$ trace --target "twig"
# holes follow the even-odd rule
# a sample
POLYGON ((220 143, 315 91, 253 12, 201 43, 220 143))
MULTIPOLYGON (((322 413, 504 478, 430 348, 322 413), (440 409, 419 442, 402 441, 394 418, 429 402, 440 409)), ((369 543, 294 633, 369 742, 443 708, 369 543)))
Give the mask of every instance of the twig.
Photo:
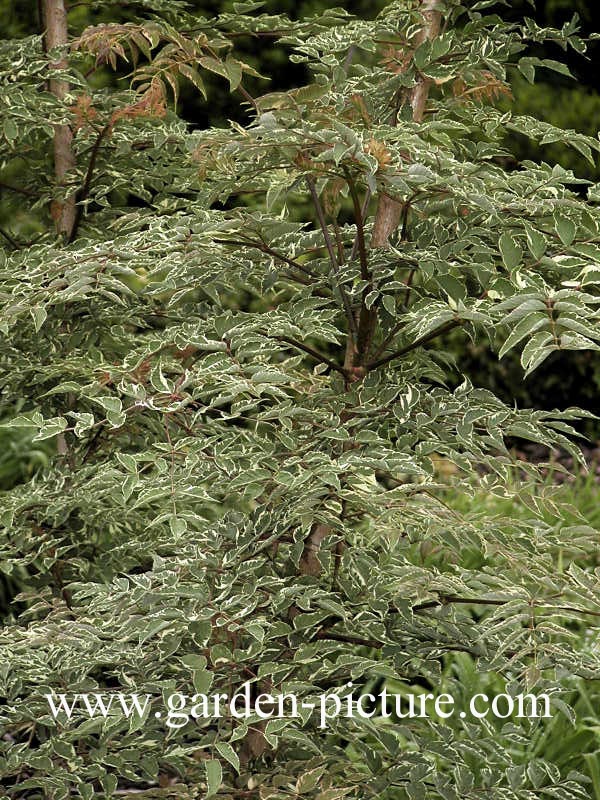
POLYGON ((396 335, 406 323, 405 320, 400 320, 392 329, 386 338, 376 350, 373 354, 372 358, 375 360, 386 350, 388 346, 393 340, 396 335))
POLYGON ((2 235, 14 249, 20 249, 21 247, 15 239, 9 234, 7 232, 0 228, 0 235, 2 235))
POLYGON ((332 369, 347 377, 347 374, 345 369, 334 361, 319 351, 292 338, 283 336, 270 336, 267 338, 271 338, 281 342, 284 342, 306 353, 311 356, 316 360, 327 365, 332 369))
POLYGON ((358 245, 358 251, 360 259, 361 273, 361 278, 370 283, 372 276, 368 264, 368 260, 364 232, 364 224, 361 207, 354 180, 348 168, 344 167, 344 171, 348 185, 353 205, 357 229, 357 234, 356 238, 358 245))
POLYGON ((257 249, 281 261, 313 278, 319 278, 317 274, 299 262, 284 255, 277 252, 263 242, 258 242, 250 240, 214 239, 215 243, 227 245, 243 246, 257 249))
MULTIPOLYGON (((452 604, 485 605, 490 606, 503 606, 515 600, 523 600, 525 603, 525 598, 513 597, 500 600, 478 597, 464 597, 452 595, 442 595, 437 599, 423 602, 412 607, 412 611, 416 613, 421 611, 452 604)), ((530 602, 530 605, 535 608, 546 609, 553 609, 559 612, 584 614, 596 617, 600 617, 600 611, 591 610, 568 605, 566 606, 555 605, 550 603, 540 603, 530 602)))
POLYGON ((30 190, 7 183, 3 181, 0 181, 0 188, 1 188, 30 197, 37 197, 38 195, 34 192, 30 190))
POLYGON ((385 365, 395 359, 402 356, 427 343, 438 336, 443 334, 462 324, 462 320, 456 319, 448 322, 428 334, 426 334, 410 344, 389 355, 368 364, 367 369, 375 369, 385 365))
POLYGON ((334 632, 327 630, 319 630, 315 636, 316 639, 323 640, 331 640, 362 646, 373 648, 382 648, 385 644, 379 640, 371 639, 367 639, 355 636, 334 632))
MULTIPOLYGON (((42 0, 43 19, 46 31, 44 42, 46 53, 58 48, 65 48, 68 42, 67 14, 64 0, 42 0)), ((54 166, 57 183, 64 186, 67 174, 77 166, 72 144, 73 134, 69 124, 59 124, 54 126, 54 166)), ((76 217, 75 193, 62 200, 55 202, 57 231, 68 239, 71 234, 76 217)), ((50 78, 49 89, 59 102, 63 102, 69 90, 69 84, 62 79, 50 78)), ((64 56, 51 65, 54 69, 66 69, 68 65, 64 56)))
POLYGON ((338 254, 338 261, 339 265, 343 265, 345 262, 345 257, 344 246, 341 235, 339 225, 336 218, 334 221, 334 230, 337 248, 338 254))
POLYGON ((333 271, 337 271, 338 265, 335 255, 333 244, 318 195, 314 180, 311 176, 307 176, 306 180, 313 202, 317 216, 324 238, 333 271))
POLYGON ((410 271, 406 281, 406 285, 407 289, 404 301, 404 307, 408 308, 412 285, 413 280, 416 272, 416 267, 412 267, 410 271))
POLYGON ((372 288, 372 274, 369 268, 364 233, 362 211, 355 183, 349 171, 346 167, 344 170, 353 205, 357 229, 358 250, 361 270, 361 277, 366 284, 362 291, 361 306, 359 317, 358 332, 356 339, 356 361, 353 366, 362 367, 370 349, 377 321, 377 316, 375 308, 368 308, 366 300, 372 288))
POLYGON ((496 606, 501 606, 511 601, 507 600, 496 600, 484 598, 470 597, 461 597, 450 595, 440 595, 438 599, 423 602, 412 607, 412 611, 415 613, 451 604, 466 604, 496 606))
MULTIPOLYGON (((313 201, 328 253, 332 269, 334 275, 339 275, 339 265, 336 259, 333 244, 326 222, 323 210, 319 199, 314 180, 311 176, 307 176, 306 181, 313 201)), ((357 341, 357 330, 355 317, 347 294, 343 286, 340 283, 338 286, 349 328, 353 344, 357 341)))
MULTIPOLYGON (((441 5, 440 0, 423 0, 421 11, 423 17, 424 23, 416 38, 416 48, 427 40, 433 40, 439 35, 442 18, 440 7, 441 5)), ((416 122, 422 122, 431 84, 431 79, 421 76, 418 81, 411 94, 411 105, 413 113, 413 120, 416 122)))
POLYGON ((238 90, 249 104, 251 104, 254 110, 257 115, 259 114, 259 110, 257 104, 255 100, 245 88, 241 84, 238 86, 238 90))
POLYGON ((72 228, 66 242, 70 243, 75 239, 79 227, 83 212, 83 203, 89 195, 93 175, 101 143, 105 136, 111 128, 111 123, 107 123, 99 132, 92 148, 91 154, 83 184, 76 196, 76 201, 79 205, 77 206, 76 213, 72 228))
POLYGON ((356 51, 356 45, 351 45, 345 58, 343 62, 343 68, 347 71, 350 66, 356 51))
MULTIPOLYGON (((368 208, 371 198, 371 190, 367 186, 363 203, 361 210, 361 217, 363 221, 365 221, 368 208)), ((358 232, 353 245, 353 247, 350 258, 351 262, 355 259, 358 253, 358 248, 359 244, 358 237, 358 232)))

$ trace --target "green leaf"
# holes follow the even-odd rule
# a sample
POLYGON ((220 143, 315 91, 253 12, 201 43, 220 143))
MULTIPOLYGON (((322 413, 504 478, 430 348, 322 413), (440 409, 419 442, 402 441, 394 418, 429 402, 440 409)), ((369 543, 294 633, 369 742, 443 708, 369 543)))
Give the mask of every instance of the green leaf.
POLYGON ((191 81, 193 85, 197 88, 205 99, 207 99, 206 89, 203 81, 197 70, 191 66, 186 64, 179 64, 179 72, 186 78, 191 81))
POLYGON ((3 126, 2 130, 5 137, 7 141, 11 142, 15 141, 18 137, 19 133, 18 129, 13 119, 9 117, 3 122, 3 126))
POLYGON ((561 214, 555 214, 554 219, 554 223, 555 229, 562 243, 567 246, 571 245, 575 238, 577 228, 574 222, 567 217, 561 214))
POLYGON ((225 67, 230 86, 230 91, 233 92, 238 88, 242 80, 242 63, 228 54, 225 63, 225 67))
POLYGON ((226 78, 229 78, 228 69, 222 61, 211 56, 202 56, 198 61, 203 67, 214 73, 226 78))
POLYGON ((207 784, 207 790, 206 797, 208 798, 217 794, 221 787, 222 783, 222 769, 220 761, 216 759, 209 759, 204 762, 207 784))
POLYGON ((395 298, 390 295, 383 295, 382 302, 385 309, 391 316, 395 316, 396 312, 396 307, 395 298))
POLYGON ((195 691, 200 694, 207 694, 213 682, 214 675, 210 670, 202 669, 195 669, 192 674, 192 678, 195 691))
POLYGON ((508 270, 513 270, 522 263, 522 251, 513 237, 509 234, 505 232, 500 236, 498 244, 503 261, 508 270))
POLYGON ((68 424, 67 420, 63 417, 55 417, 51 418, 45 419, 38 432, 32 441, 39 441, 54 437, 63 431, 64 431, 68 424))
POLYGON ((525 227, 528 248, 535 259, 539 261, 545 253, 546 249, 546 239, 541 233, 530 225, 526 224, 525 227))
POLYGON ((509 350, 517 345, 520 341, 536 332, 542 327, 550 325, 550 320, 547 313, 538 312, 529 314, 520 320, 513 329, 501 347, 499 353, 499 358, 503 358, 509 350))
POLYGON ((258 384, 285 384, 290 383, 291 377, 277 370, 260 369, 253 373, 251 378, 252 382, 258 384))
POLYGON ((532 336, 523 349, 521 357, 521 362, 528 375, 534 370, 557 348, 554 338, 551 332, 547 331, 539 331, 532 336))
POLYGON ((227 760, 233 767, 238 774, 240 773, 240 761, 238 756, 233 748, 229 743, 223 742, 216 742, 215 748, 221 756, 227 760))
POLYGON ((42 306, 34 306, 31 310, 31 312, 34 322, 36 332, 39 332, 44 323, 47 318, 47 314, 46 309, 42 306))

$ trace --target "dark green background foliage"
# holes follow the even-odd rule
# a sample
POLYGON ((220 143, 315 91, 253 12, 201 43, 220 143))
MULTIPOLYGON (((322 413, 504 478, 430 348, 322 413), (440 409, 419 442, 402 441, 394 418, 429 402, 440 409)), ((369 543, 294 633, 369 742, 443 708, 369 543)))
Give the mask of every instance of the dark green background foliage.
MULTIPOLYGON (((0 560, 4 625, 0 633, 0 776, 5 795, 16 800, 131 797, 252 799, 513 800, 599 798, 598 517, 594 476, 557 486, 561 465, 515 462, 513 448, 563 449, 582 470, 575 429, 592 416, 572 406, 578 370, 593 386, 600 339, 600 220, 596 130, 539 112, 523 78, 564 76, 563 53, 582 82, 592 74, 581 57, 587 43, 558 2, 539 8, 537 22, 520 23, 521 8, 488 2, 443 3, 444 33, 424 25, 417 0, 351 7, 357 17, 321 5, 243 4, 208 9, 165 1, 77 4, 69 18, 71 45, 63 72, 71 93, 64 104, 50 89, 57 74, 42 46, 33 6, 22 5, 3 16, 8 36, 0 45, 1 163, 0 340, 0 560), (460 706, 474 692, 550 692, 553 720, 337 719, 323 732, 315 720, 203 720, 169 732, 160 719, 51 717, 45 692, 133 691, 154 696, 153 712, 171 692, 231 692, 248 679, 258 691, 293 691, 306 702, 351 680, 358 689, 451 691, 460 706), (61 181, 53 141, 70 126, 74 165, 61 181), (73 195, 79 210, 72 224, 62 227, 73 195), (560 149, 542 154, 543 140, 560 149)), ((540 98, 558 89, 539 83, 540 98)), ((583 391, 581 405, 597 402, 583 391)))

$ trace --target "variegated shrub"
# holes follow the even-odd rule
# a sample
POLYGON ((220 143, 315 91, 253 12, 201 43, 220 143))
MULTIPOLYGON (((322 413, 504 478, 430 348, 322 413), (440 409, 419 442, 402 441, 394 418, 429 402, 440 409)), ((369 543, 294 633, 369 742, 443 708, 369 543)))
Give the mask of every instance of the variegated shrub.
POLYGON ((575 21, 558 31, 505 20, 503 3, 450 0, 393 0, 374 21, 354 19, 339 8, 301 21, 261 11, 259 2, 234 3, 232 12, 206 19, 179 2, 144 1, 137 20, 71 30, 61 0, 43 0, 48 35, 0 43, 1 176, 15 213, 0 250, 0 413, 5 432, 52 446, 45 467, 1 495, 0 561, 3 572, 23 588, 0 635, 1 781, 8 798, 131 797, 318 798, 565 800, 590 796, 585 777, 530 755, 529 744, 544 720, 336 719, 323 731, 315 719, 203 719, 172 731, 153 712, 170 692, 231 692, 249 679, 254 691, 293 692, 307 703, 326 690, 415 685, 460 692, 454 657, 516 691, 550 692, 557 714, 570 714, 561 697, 572 676, 599 676, 599 651, 581 646, 581 633, 600 616, 596 530, 542 521, 554 498, 534 467, 514 462, 510 446, 522 439, 578 453, 573 437, 577 410, 543 412, 509 407, 456 372, 443 351, 443 335, 455 328, 466 338, 491 340, 500 356, 517 347, 528 373, 555 350, 599 349, 600 191, 557 165, 526 162, 513 169, 503 141, 507 130, 544 142, 564 141, 594 161, 599 141, 495 108, 516 69, 532 82, 538 69, 565 70, 558 62, 537 60, 531 48, 547 39, 584 52, 575 21), (52 718, 45 693, 148 692, 155 702, 146 718, 52 718), (227 80, 247 119, 223 128, 193 130, 177 115, 179 86, 186 82, 208 97, 214 80, 227 80), (288 92, 272 93, 235 49, 251 39, 306 66, 309 82, 288 92), (452 510, 451 496, 474 491, 514 497, 531 511, 514 520, 452 510), (111 69, 128 72, 131 84, 96 79, 111 69))

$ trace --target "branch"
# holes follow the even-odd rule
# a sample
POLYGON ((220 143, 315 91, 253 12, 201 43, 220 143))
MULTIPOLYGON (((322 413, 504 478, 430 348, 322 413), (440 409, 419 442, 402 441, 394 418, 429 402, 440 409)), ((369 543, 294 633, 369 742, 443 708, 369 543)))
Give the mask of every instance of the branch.
POLYGON ((381 344, 376 350, 373 354, 373 359, 377 359, 387 348, 397 334, 402 328, 406 324, 404 320, 401 320, 393 327, 388 335, 381 344))
MULTIPOLYGON (((365 221, 368 209, 371 198, 371 191, 369 187, 366 187, 365 194, 363 204, 361 210, 361 218, 365 221)), ((350 258, 352 262, 356 257, 358 252, 359 242, 357 233, 353 246, 350 258)))
POLYGON ((361 272, 361 276, 363 280, 370 282, 372 278, 368 265, 368 260, 365 241, 363 213, 361 207, 355 183, 348 168, 344 166, 344 169, 353 205, 357 229, 357 235, 356 239, 360 258, 361 272))
POLYGON ((250 94, 241 84, 238 87, 239 93, 243 96, 247 103, 252 106, 257 116, 258 116, 260 112, 256 102, 254 98, 250 94))
POLYGON ((248 247, 257 249, 287 264, 293 268, 299 270, 309 276, 315 278, 319 277, 317 274, 297 261, 279 253, 274 250, 264 242, 258 242, 250 240, 214 239, 215 243, 229 245, 248 247))
POLYGON ((440 595, 438 599, 423 602, 412 607, 413 614, 422 611, 427 610, 450 604, 472 604, 477 605, 500 606, 504 605, 515 598, 511 598, 506 600, 495 600, 484 598, 473 597, 469 598, 450 595, 440 595))
MULTIPOLYGON (((322 629, 315 634, 315 639, 336 641, 379 649, 386 647, 386 643, 375 639, 366 639, 361 637, 334 632, 327 629, 322 629)), ((442 642, 438 644, 431 643, 431 649, 436 650, 441 650, 449 652, 465 652, 474 655, 473 649, 465 645, 456 644, 447 642, 442 642)))
POLYGON ((375 308, 367 308, 366 299, 372 288, 372 274, 369 268, 364 233, 364 226, 363 215, 355 183, 348 169, 344 168, 345 174, 353 204, 355 218, 357 229, 356 241, 360 258, 361 278, 367 283, 362 292, 361 305, 356 343, 356 358, 353 354, 351 366, 363 367, 369 352, 377 321, 377 314, 375 308))
POLYGON ((0 188, 1 188, 30 197, 39 197, 36 193, 30 190, 25 188, 12 185, 3 181, 0 181, 0 188))
MULTIPOLYGON (((323 234, 331 265, 334 274, 339 276, 339 266, 335 256, 333 244, 326 222, 323 210, 319 199, 314 180, 311 176, 307 176, 306 180, 317 215, 318 220, 323 234)), ((341 297, 351 336, 353 350, 357 337, 357 333, 356 322, 353 310, 344 287, 340 284, 338 287, 341 297)))
POLYGON ((338 372, 347 378, 347 373, 345 369, 334 361, 319 351, 292 338, 283 336, 269 336, 267 333, 267 337, 282 342, 284 342, 306 353, 311 356, 316 360, 327 365, 332 369, 338 372))
POLYGON ((438 336, 448 332, 454 328, 462 325, 462 320, 455 319, 448 322, 433 331, 421 337, 412 343, 389 355, 368 364, 367 369, 374 369, 385 365, 393 360, 406 354, 429 342, 438 336))
POLYGON ((319 199, 314 180, 311 176, 307 176, 306 180, 313 202, 317 215, 318 220, 322 231, 332 267, 335 273, 339 267, 336 259, 332 240, 326 222, 323 210, 319 199))
POLYGON ((408 308, 413 279, 417 268, 413 267, 410 271, 406 281, 406 285, 407 289, 404 301, 404 307, 408 308))
POLYGON ((74 239, 77 233, 83 212, 83 203, 88 196, 90 191, 92 178, 96 163, 97 158, 102 140, 111 128, 111 123, 107 123, 99 132, 92 148, 90 159, 83 184, 76 196, 76 202, 80 204, 76 207, 76 213, 72 228, 66 242, 71 243, 74 239))
POLYGON ((321 640, 330 640, 353 644, 359 646, 364 646, 372 648, 381 648, 385 646, 383 642, 373 639, 365 639, 360 637, 333 632, 325 629, 317 632, 314 638, 321 640))
MULTIPOLYGON (((511 597, 503 600, 496 600, 487 598, 475 597, 463 597, 452 595, 440 595, 438 599, 423 602, 412 607, 412 611, 416 613, 442 606, 453 604, 465 604, 474 605, 501 606, 522 598, 511 597)), ((596 617, 600 617, 600 611, 591 610, 568 605, 566 606, 555 605, 550 603, 537 603, 532 601, 528 604, 535 608, 545 609, 554 609, 558 612, 583 614, 596 617)))
POLYGON ((0 228, 0 235, 4 237, 11 246, 16 250, 20 249, 21 247, 17 241, 9 234, 4 230, 0 228))
MULTIPOLYGON (((390 235, 399 227, 403 204, 383 193, 380 195, 374 223, 371 243, 371 247, 387 247, 390 235)), ((417 47, 425 41, 434 39, 439 34, 441 21, 440 0, 421 0, 421 11, 423 18, 423 25, 416 37, 415 46, 417 47)), ((431 81, 421 76, 411 93, 410 100, 414 122, 421 122, 423 118, 431 81)), ((392 124, 396 124, 395 118, 392 124)))
POLYGON ((334 222, 334 230, 337 248, 338 254, 338 262, 341 267, 345 262, 345 257, 344 244, 342 239, 340 230, 339 225, 337 219, 334 222))

